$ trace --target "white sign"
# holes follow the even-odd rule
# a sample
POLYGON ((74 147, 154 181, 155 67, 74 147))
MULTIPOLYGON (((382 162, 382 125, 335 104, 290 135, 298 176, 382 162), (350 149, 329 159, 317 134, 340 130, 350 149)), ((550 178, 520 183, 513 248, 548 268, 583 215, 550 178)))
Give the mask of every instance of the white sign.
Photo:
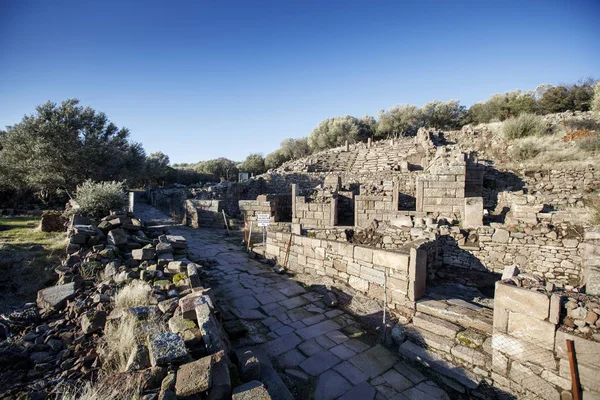
POLYGON ((258 226, 261 227, 266 227, 270 225, 270 214, 257 214, 257 218, 258 226))

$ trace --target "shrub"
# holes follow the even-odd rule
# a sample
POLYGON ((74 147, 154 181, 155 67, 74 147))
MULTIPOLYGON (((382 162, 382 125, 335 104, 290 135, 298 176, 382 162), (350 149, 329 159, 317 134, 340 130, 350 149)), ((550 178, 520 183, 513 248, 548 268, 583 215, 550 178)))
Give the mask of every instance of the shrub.
POLYGON ((549 126, 545 123, 541 117, 533 114, 526 113, 520 115, 517 117, 510 118, 505 121, 503 127, 504 136, 508 139, 514 139, 532 136, 541 136, 550 133, 549 126))
POLYGON ((577 145, 581 150, 592 153, 600 153, 600 134, 596 134, 596 135, 585 138, 577 142, 577 145))
POLYGON ((140 280, 135 280, 122 288, 115 296, 115 309, 151 305, 151 299, 150 295, 152 288, 148 283, 140 280))
POLYGON ((115 387, 110 383, 112 382, 100 381, 94 383, 90 382, 68 388, 58 395, 60 400, 96 400, 100 399, 107 400, 120 400, 124 399, 131 400, 137 400, 141 398, 140 394, 140 383, 130 381, 133 385, 119 386, 115 387))
POLYGON ((600 122, 594 119, 581 119, 571 118, 564 121, 570 131, 584 130, 595 131, 600 133, 600 122))
POLYGON ((537 156, 541 151, 534 142, 526 142, 521 144, 514 147, 511 153, 514 158, 520 161, 523 161, 531 159, 537 156))
POLYGON ((600 197, 596 196, 595 198, 589 199, 587 206, 589 214, 590 214, 590 222, 594 225, 600 225, 600 197))
POLYGON ((597 113, 600 113, 600 81, 597 81, 593 88, 593 96, 591 102, 591 110, 597 113))
POLYGON ((78 214, 94 218, 100 218, 109 214, 112 209, 121 208, 127 204, 125 193, 123 187, 123 182, 111 181, 113 182, 95 182, 88 180, 78 186, 74 200, 76 205, 65 212, 68 215, 78 214))

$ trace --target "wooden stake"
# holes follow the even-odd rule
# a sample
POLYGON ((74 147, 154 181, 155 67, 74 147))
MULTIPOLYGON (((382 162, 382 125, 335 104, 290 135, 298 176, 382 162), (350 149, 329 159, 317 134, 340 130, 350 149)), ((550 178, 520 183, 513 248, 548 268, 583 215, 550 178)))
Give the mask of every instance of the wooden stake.
POLYGON ((227 230, 227 233, 229 236, 230 232, 228 226, 226 215, 224 210, 222 210, 222 214, 224 219, 225 226, 227 230))
POLYGON ((568 356, 570 367, 572 385, 573 399, 576 400, 581 400, 580 393, 579 381, 578 372, 576 367, 575 358, 574 344, 573 340, 566 340, 567 348, 568 352, 568 356))
POLYGON ((287 263, 290 249, 292 240, 292 233, 290 233, 290 237, 288 242, 284 259, 284 264, 283 262, 282 268, 285 269, 287 268, 287 263))
POLYGON ((251 238, 252 232, 252 221, 250 221, 249 233, 248 236, 247 247, 247 251, 250 252, 251 250, 251 244, 252 236, 251 238))

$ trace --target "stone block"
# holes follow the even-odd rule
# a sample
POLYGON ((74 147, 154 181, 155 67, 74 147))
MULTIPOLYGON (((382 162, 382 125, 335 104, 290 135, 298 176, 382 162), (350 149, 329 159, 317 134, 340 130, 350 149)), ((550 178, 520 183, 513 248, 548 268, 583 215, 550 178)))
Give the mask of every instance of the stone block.
POLYGON ((127 242, 127 235, 126 231, 120 228, 116 229, 114 229, 109 232, 107 236, 107 240, 108 244, 119 246, 118 245, 126 244, 127 242))
POLYGON ((228 365, 229 363, 224 351, 222 350, 212 355, 212 360, 213 364, 212 369, 212 377, 206 400, 219 400, 231 398, 231 379, 228 365))
POLYGON ((496 282, 494 302, 494 308, 498 307, 511 311, 524 314, 537 319, 544 320, 548 318, 549 312, 550 300, 546 294, 510 285, 504 284, 500 282, 496 282))
POLYGON ((408 296, 410 300, 416 300, 425 295, 427 271, 427 255, 425 251, 412 248, 410 249, 409 272, 409 281, 408 296))
POLYGON ((463 227, 468 228, 472 228, 484 225, 483 224, 483 215, 484 203, 482 197, 470 197, 464 199, 464 216, 463 227))
POLYGON ((152 366, 158 366, 181 361, 187 357, 188 353, 183 339, 177 334, 170 332, 150 334, 147 339, 150 358, 152 366))
POLYGON ((360 266, 360 278, 361 278, 369 282, 375 283, 383 286, 385 281, 385 273, 386 272, 364 266, 360 266))
POLYGON ((501 229, 496 229, 493 235, 492 236, 492 240, 493 242, 502 243, 508 243, 510 235, 508 231, 501 229))
POLYGON ((516 338, 520 338, 531 343, 550 350, 554 350, 555 325, 549 322, 536 319, 520 313, 510 312, 508 324, 508 333, 516 338))
POLYGON ((357 246, 354 249, 354 257, 355 259, 369 263, 373 263, 373 250, 368 248, 357 246))
POLYGON ((454 339, 456 335, 461 329, 459 326, 447 321, 433 317, 427 314, 417 313, 413 318, 413 323, 416 327, 424 329, 436 334, 444 336, 450 338, 454 339))
POLYGON ((234 389, 232 395, 232 400, 271 400, 272 398, 262 382, 254 380, 239 386, 234 389))
POLYGON ((547 350, 539 346, 511 336, 495 332, 492 338, 492 347, 493 351, 498 351, 506 355, 510 358, 522 362, 527 362, 535 364, 549 370, 556 371, 557 367, 553 351, 547 350))
MULTIPOLYGON (((600 379, 597 378, 600 376, 600 369, 583 363, 577 362, 577 368, 581 385, 585 389, 600 392, 600 379)), ((571 374, 569 360, 561 358, 559 365, 559 375, 563 378, 570 380, 571 374)))
POLYGON ((212 356, 207 356, 193 362, 182 365, 177 371, 175 389, 177 397, 185 397, 199 394, 208 390, 211 384, 213 372, 213 360, 212 356))
POLYGON ((143 248, 139 249, 136 249, 132 250, 132 258, 135 260, 152 260, 154 259, 156 255, 155 250, 154 248, 143 248))
POLYGON ((509 376, 511 380, 539 396, 541 399, 554 400, 560 400, 560 395, 556 388, 552 385, 537 375, 532 370, 517 362, 512 362, 511 368, 509 376))
POLYGON ((37 295, 37 304, 40 308, 57 310, 61 309, 65 306, 67 301, 75 296, 76 288, 76 282, 72 282, 67 284, 53 286, 39 291, 37 295))
POLYGON ((562 296, 556 293, 551 295, 550 303, 549 316, 549 322, 553 324, 558 325, 560 321, 560 319, 562 296))
POLYGON ((365 280, 355 276, 350 276, 349 279, 348 284, 353 288, 360 291, 366 292, 368 289, 368 281, 365 280))
POLYGON ((556 335, 555 348, 556 353, 559 358, 568 359, 566 340, 573 340, 577 361, 580 363, 584 363, 600 369, 600 343, 592 340, 587 340, 584 338, 560 331, 557 331, 556 335))
POLYGON ((409 256, 410 255, 402 253, 376 249, 377 250, 373 250, 373 264, 387 267, 392 269, 401 271, 408 272, 409 256))

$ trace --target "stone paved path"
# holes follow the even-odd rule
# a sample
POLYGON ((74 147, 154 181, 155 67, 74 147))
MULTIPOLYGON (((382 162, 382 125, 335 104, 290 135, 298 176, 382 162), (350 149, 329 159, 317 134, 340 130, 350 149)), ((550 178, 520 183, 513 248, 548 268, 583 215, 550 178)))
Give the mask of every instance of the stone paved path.
MULTIPOLYGON (((379 399, 408 400, 448 399, 447 394, 435 384, 418 371, 399 359, 396 355, 369 337, 351 315, 341 310, 326 308, 318 293, 308 291, 289 277, 276 274, 267 266, 248 257, 239 244, 239 239, 227 236, 221 230, 199 229, 174 225, 169 229, 172 234, 182 235, 187 238, 191 260, 207 260, 205 271, 209 276, 209 283, 223 312, 224 320, 238 321, 248 333, 244 338, 232 340, 233 347, 261 346, 281 373, 291 377, 287 382, 305 382, 304 386, 310 387, 315 400, 352 399, 364 400, 379 399)), ((154 221, 163 224, 171 223, 164 214, 146 204, 136 204, 136 215, 146 221, 154 221)), ((307 399, 307 393, 293 391, 299 399, 307 399)))

